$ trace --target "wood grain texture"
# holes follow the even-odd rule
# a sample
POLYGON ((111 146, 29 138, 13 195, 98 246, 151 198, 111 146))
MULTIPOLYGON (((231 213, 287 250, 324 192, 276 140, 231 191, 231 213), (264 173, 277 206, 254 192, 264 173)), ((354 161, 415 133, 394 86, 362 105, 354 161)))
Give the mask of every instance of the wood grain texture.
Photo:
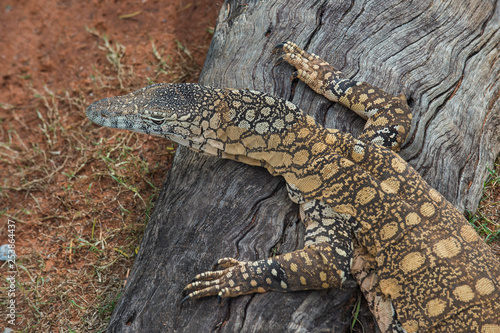
MULTIPOLYGON (((498 55, 500 43, 500 11, 496 1, 379 1, 289 0, 271 1, 240 0, 224 2, 200 82, 211 86, 261 90, 292 101, 322 124, 356 134, 360 133, 365 122, 344 108, 316 95, 303 84, 289 81, 293 69, 285 64, 274 66, 275 57, 270 52, 276 43, 290 39, 306 50, 320 55, 348 76, 374 84, 393 94, 405 93, 412 107, 414 119, 410 136, 401 154, 436 188, 460 209, 475 210, 481 194, 487 166, 491 167, 500 150, 500 65, 498 55)), ((219 306, 215 298, 197 300, 178 306, 182 289, 196 274, 208 269, 221 257, 232 256, 242 260, 254 260, 302 248, 303 227, 297 217, 297 207, 288 199, 283 181, 272 177, 263 169, 203 156, 184 149, 179 149, 148 225, 128 282, 115 309, 108 330, 114 332, 160 331, 176 332, 238 331, 245 332, 294 332, 345 331, 350 323, 351 310, 358 297, 355 283, 350 279, 344 289, 283 294, 275 293, 246 296, 224 301, 219 306)), ((362 317, 366 333, 375 330, 373 320, 362 317)))

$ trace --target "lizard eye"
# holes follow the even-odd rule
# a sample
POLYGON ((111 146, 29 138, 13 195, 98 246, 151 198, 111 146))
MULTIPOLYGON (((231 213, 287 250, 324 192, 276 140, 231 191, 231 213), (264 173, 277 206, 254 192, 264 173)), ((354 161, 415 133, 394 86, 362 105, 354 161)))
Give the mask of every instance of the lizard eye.
POLYGON ((150 117, 150 120, 154 123, 158 125, 162 125, 164 122, 164 118, 158 117, 150 117))

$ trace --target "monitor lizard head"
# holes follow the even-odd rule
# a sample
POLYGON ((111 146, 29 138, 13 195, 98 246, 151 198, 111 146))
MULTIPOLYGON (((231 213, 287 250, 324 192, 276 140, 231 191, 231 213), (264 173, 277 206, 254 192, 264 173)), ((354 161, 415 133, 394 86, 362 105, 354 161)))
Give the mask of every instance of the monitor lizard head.
POLYGON ((210 108, 210 98, 213 94, 212 89, 195 84, 155 84, 126 95, 107 98, 92 103, 86 110, 87 117, 93 122, 102 126, 120 129, 125 129, 141 133, 164 137, 183 144, 192 140, 197 141, 201 133, 200 125, 203 115, 201 110, 210 108))

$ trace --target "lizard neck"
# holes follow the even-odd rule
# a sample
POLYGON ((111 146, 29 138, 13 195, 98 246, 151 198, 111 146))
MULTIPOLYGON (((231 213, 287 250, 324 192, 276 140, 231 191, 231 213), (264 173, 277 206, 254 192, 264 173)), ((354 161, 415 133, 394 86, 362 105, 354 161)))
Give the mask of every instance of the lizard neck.
POLYGON ((198 149, 204 151, 209 154, 231 159, 248 164, 267 167, 274 174, 278 174, 274 170, 281 172, 295 164, 300 165, 305 154, 294 156, 293 150, 306 150, 310 140, 323 129, 313 119, 305 114, 290 102, 258 92, 245 90, 215 89, 214 92, 218 95, 211 111, 200 112, 209 116, 200 122, 200 144, 198 149))
MULTIPOLYGON (((249 130, 233 120, 224 122, 217 131, 217 144, 222 152, 219 156, 252 165, 258 165, 266 168, 273 176, 284 176, 288 183, 301 187, 303 183, 314 184, 319 183, 319 178, 316 182, 306 176, 301 176, 305 167, 326 159, 332 152, 328 144, 333 138, 334 134, 315 122, 313 118, 306 115, 297 109, 298 112, 293 112, 293 118, 283 130, 278 130, 269 125, 275 123, 284 123, 283 114, 274 115, 267 118, 267 124, 261 126, 266 130, 259 134, 258 126, 251 126, 249 130)), ((224 119, 225 115, 221 112, 220 119, 224 119)), ((309 185, 304 186, 309 189, 309 185)))

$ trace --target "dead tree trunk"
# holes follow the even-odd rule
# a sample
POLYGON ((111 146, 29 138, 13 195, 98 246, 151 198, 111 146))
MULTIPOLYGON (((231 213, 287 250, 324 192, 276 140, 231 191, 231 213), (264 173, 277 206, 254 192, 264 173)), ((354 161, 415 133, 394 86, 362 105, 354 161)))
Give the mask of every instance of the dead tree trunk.
MULTIPOLYGON (((200 82, 217 87, 250 88, 286 98, 327 126, 358 134, 364 122, 353 114, 315 94, 302 83, 290 82, 292 68, 285 64, 273 66, 275 58, 270 52, 279 41, 292 40, 307 50, 321 55, 348 76, 374 84, 393 94, 405 93, 413 109, 414 123, 402 156, 421 172, 426 179, 460 209, 476 210, 487 168, 491 166, 500 149, 499 130, 500 63, 498 57, 500 42, 500 10, 496 1, 427 0, 417 1, 371 0, 334 1, 279 0, 275 1, 226 0, 220 13, 216 29, 200 82)), ((358 297, 355 283, 349 281, 343 289, 282 294, 278 293, 245 296, 223 301, 220 306, 214 297, 189 302, 180 308, 181 290, 195 275, 210 268, 219 257, 231 256, 244 260, 254 260, 302 248, 303 228, 297 217, 297 207, 288 200, 282 179, 272 177, 263 169, 203 156, 180 148, 157 202, 127 284, 112 316, 108 331, 121 332, 185 331, 192 332, 345 331, 350 324, 352 308, 358 297)), ((365 332, 374 331, 374 323, 364 320, 365 332)))

